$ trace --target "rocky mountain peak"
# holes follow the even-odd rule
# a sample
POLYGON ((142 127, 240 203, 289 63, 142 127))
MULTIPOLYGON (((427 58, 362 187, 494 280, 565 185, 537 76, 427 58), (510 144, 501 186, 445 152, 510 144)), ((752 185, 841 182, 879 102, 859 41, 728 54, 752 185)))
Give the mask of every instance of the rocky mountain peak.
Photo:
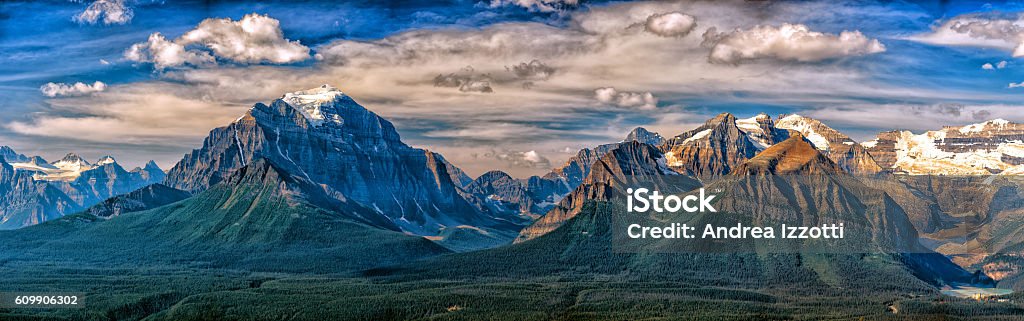
POLYGON ((800 133, 794 133, 789 139, 768 148, 738 167, 732 174, 737 175, 774 174, 837 174, 842 171, 836 164, 822 154, 800 133))
POLYGON ((107 155, 100 158, 99 158, 95 164, 98 166, 100 166, 108 164, 116 163, 116 160, 111 156, 107 155))
POLYGON ((46 160, 39 156, 33 156, 26 162, 34 166, 42 168, 51 169, 56 169, 56 167, 52 165, 46 160))
POLYGON ((736 123, 735 122, 737 118, 731 113, 726 112, 718 115, 713 118, 708 120, 705 124, 710 125, 723 125, 736 123))
POLYGON ((86 165, 90 165, 90 163, 86 161, 81 157, 75 153, 68 153, 61 159, 54 163, 67 163, 71 164, 76 163, 86 165))
POLYGON ((8 146, 0 146, 0 158, 4 159, 7 163, 22 162, 28 162, 28 157, 22 154, 17 153, 13 149, 8 146))
POLYGON ((753 156, 761 149, 748 137, 746 132, 737 127, 737 120, 735 116, 729 113, 722 113, 694 129, 680 134, 665 142, 661 147, 664 152, 668 166, 680 172, 703 178, 709 178, 727 174, 736 166, 753 156))
POLYGON ((78 176, 81 172, 92 168, 93 166, 78 155, 74 153, 69 153, 61 159, 51 164, 63 171, 68 172, 68 175, 61 175, 67 178, 73 178, 78 176))
POLYGON ((474 182, 492 182, 502 180, 515 180, 510 175, 503 171, 497 170, 491 170, 479 176, 474 182))
POLYGON ((150 160, 144 165, 144 169, 147 170, 157 170, 162 171, 162 169, 156 164, 154 160, 150 160))
POLYGON ((642 127, 635 127, 626 137, 622 142, 627 142, 636 141, 648 144, 657 146, 662 144, 665 140, 661 135, 655 132, 648 131, 648 130, 642 127))

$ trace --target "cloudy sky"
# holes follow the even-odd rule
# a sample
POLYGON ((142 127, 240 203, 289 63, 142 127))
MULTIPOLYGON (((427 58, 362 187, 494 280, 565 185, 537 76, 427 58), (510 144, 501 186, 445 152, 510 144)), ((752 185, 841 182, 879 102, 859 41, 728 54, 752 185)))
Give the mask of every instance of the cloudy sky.
POLYGON ((998 118, 1024 122, 1024 16, 1019 5, 1000 3, 914 2, 793 2, 747 1, 620 2, 571 0, 325 1, 247 4, 209 1, 94 0, 60 1, 0 1, 0 144, 52 160, 74 151, 92 160, 108 153, 130 168, 151 159, 168 169, 186 152, 199 146, 210 129, 230 123, 256 102, 268 102, 284 94, 328 83, 339 88, 370 109, 394 122, 407 143, 439 152, 473 175, 499 168, 520 177, 542 173, 563 162, 579 148, 621 140, 632 127, 643 126, 667 136, 676 135, 723 111, 745 118, 760 113, 797 113, 821 120, 863 141, 880 131, 895 129, 919 131, 998 118))

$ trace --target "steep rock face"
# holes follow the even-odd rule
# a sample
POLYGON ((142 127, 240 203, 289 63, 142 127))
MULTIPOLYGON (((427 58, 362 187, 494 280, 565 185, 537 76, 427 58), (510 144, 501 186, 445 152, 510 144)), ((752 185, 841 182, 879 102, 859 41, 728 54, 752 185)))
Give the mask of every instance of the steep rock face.
POLYGON ((801 133, 813 146, 848 173, 856 175, 874 175, 884 170, 869 153, 865 148, 847 136, 817 120, 797 115, 788 115, 776 122, 775 126, 782 129, 786 129, 801 133))
POLYGON ((874 140, 861 143, 861 144, 883 169, 892 169, 896 163, 897 159, 896 150, 896 143, 900 140, 903 133, 902 131, 894 130, 892 131, 880 132, 874 140))
POLYGON ((760 150, 736 124, 736 118, 731 114, 723 113, 708 121, 698 128, 685 132, 670 139, 661 146, 666 158, 668 166, 677 171, 703 179, 708 179, 727 174, 740 164, 753 156, 760 150))
POLYGON ((997 173, 1011 175, 1018 175, 1024 172, 1024 124, 1019 124, 1000 119, 959 127, 948 127, 935 131, 929 131, 919 135, 906 131, 891 131, 882 133, 874 140, 862 144, 872 156, 878 159, 881 166, 899 172, 917 175, 935 174, 952 175, 984 175, 997 173))
POLYGON ((339 198, 350 199, 382 212, 406 231, 421 235, 436 235, 443 227, 460 225, 491 226, 496 224, 491 213, 475 205, 458 186, 449 170, 452 166, 437 154, 405 145, 392 124, 361 106, 338 89, 325 85, 319 88, 288 94, 268 105, 258 103, 242 117, 228 126, 214 129, 204 142, 203 147, 189 153, 168 173, 165 185, 194 193, 207 189, 259 157, 267 158, 287 171, 334 190, 339 198))
MULTIPOLYGON (((565 197, 550 211, 531 225, 521 231, 516 240, 517 244, 551 232, 578 214, 588 200, 609 200, 615 195, 616 189, 625 189, 629 182, 638 178, 643 179, 658 179, 664 176, 677 174, 665 165, 665 156, 654 146, 634 141, 621 144, 616 148, 610 151, 593 164, 592 170, 582 184, 565 197)), ((698 181, 685 177, 677 177, 672 185, 693 188, 701 185, 698 181)))
POLYGON ((453 183, 455 183, 459 188, 464 188, 468 185, 473 182, 473 178, 471 177, 459 168, 453 164, 444 159, 440 154, 432 153, 436 156, 445 164, 446 170, 450 176, 453 183))
POLYGON ((118 216, 125 213, 141 211, 151 209, 186 199, 191 195, 186 192, 168 187, 161 184, 153 184, 123 195, 112 197, 83 211, 84 213, 98 217, 107 218, 118 216))

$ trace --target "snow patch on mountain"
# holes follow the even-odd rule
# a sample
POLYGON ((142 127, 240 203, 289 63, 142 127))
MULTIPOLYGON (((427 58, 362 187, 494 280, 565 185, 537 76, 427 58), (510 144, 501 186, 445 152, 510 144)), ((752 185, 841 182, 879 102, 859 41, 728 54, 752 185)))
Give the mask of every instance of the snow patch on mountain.
POLYGON ((96 166, 100 166, 108 164, 116 163, 116 162, 114 158, 110 156, 102 156, 95 164, 96 166))
POLYGON ((704 138, 711 134, 711 133, 714 129, 705 129, 684 140, 682 144, 686 144, 690 142, 699 140, 704 138))
POLYGON ((317 88, 285 94, 281 99, 301 113, 309 122, 315 126, 320 126, 327 120, 337 123, 341 123, 341 119, 336 115, 324 111, 323 107, 333 103, 346 95, 337 88, 325 84, 317 88))
POLYGON ((760 150, 766 149, 772 145, 772 142, 768 139, 768 135, 762 127, 761 122, 767 121, 771 118, 766 114, 762 113, 750 118, 737 119, 735 123, 740 130, 747 134, 748 140, 756 146, 760 150))
MULTIPOLYGON (((1008 163, 1007 158, 1024 158, 1024 142, 1013 138, 1024 134, 1024 127, 1001 119, 997 119, 980 123, 957 127, 947 127, 941 130, 915 134, 909 131, 898 132, 894 148, 896 160, 892 167, 912 175, 940 174, 945 175, 986 175, 995 173, 1017 175, 1024 171, 1023 165, 1008 163)), ((877 145, 878 141, 872 141, 877 145)))
POLYGON ((967 125, 960 128, 958 132, 965 134, 975 133, 979 133, 988 130, 997 130, 1003 128, 1011 122, 1003 119, 995 119, 988 121, 982 123, 967 125))

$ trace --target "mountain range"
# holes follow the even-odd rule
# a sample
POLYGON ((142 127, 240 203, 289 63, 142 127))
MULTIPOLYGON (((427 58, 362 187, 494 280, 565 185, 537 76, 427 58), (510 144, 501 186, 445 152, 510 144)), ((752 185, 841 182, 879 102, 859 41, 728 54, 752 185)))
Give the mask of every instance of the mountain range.
POLYGON ((112 157, 106 156, 102 157, 94 163, 90 163, 74 153, 70 153, 58 161, 48 162, 40 156, 29 157, 18 153, 6 146, 0 146, 0 214, 0 229, 13 229, 36 224, 77 212, 115 196, 131 192, 148 185, 162 182, 166 174, 152 160, 143 167, 126 170, 112 157))
MULTIPOLYGON (((1024 266, 1012 259, 1024 246, 1014 224, 1023 205, 1012 201, 1019 191, 1011 181, 997 186, 952 182, 940 177, 960 174, 1012 176, 1022 166, 1024 125, 998 120, 915 135, 908 132, 884 132, 872 141, 860 143, 819 121, 797 115, 783 115, 775 119, 765 113, 743 119, 724 113, 668 139, 640 127, 628 133, 622 141, 584 149, 548 174, 521 179, 493 170, 473 179, 438 153, 404 144, 392 123, 362 106, 335 87, 325 86, 286 94, 268 104, 257 103, 234 122, 211 131, 201 147, 188 153, 165 174, 153 162, 128 172, 109 156, 90 163, 73 154, 53 163, 0 147, 0 196, 3 229, 40 225, 5 234, 25 244, 7 246, 10 251, 58 254, 68 242, 97 238, 114 245, 123 242, 114 231, 131 230, 159 237, 135 241, 179 259, 191 250, 207 247, 224 249, 202 253, 202 259, 233 265, 217 257, 235 258, 228 249, 267 251, 278 246, 349 260, 359 258, 368 261, 339 268, 383 266, 446 253, 498 248, 485 253, 586 244, 596 231, 605 231, 606 205, 636 180, 670 180, 676 194, 701 187, 760 192, 755 194, 738 193, 721 201, 724 210, 747 215, 742 220, 813 223, 836 217, 859 222, 870 230, 871 246, 907 248, 920 255, 886 257, 886 268, 903 267, 929 283, 964 282, 972 277, 965 269, 989 270, 999 279, 1016 280, 1024 266), (366 256, 376 237, 387 241, 377 249, 405 257, 366 256), (951 203, 948 196, 972 197, 980 202, 951 203), (787 179, 785 175, 825 177, 809 181, 787 179), (48 234, 45 241, 30 241, 34 234, 48 234), (329 231, 361 236, 349 239, 329 231)), ((287 257, 274 255, 268 261, 285 262, 287 257)), ((124 255, 111 247, 108 253, 124 255)))

